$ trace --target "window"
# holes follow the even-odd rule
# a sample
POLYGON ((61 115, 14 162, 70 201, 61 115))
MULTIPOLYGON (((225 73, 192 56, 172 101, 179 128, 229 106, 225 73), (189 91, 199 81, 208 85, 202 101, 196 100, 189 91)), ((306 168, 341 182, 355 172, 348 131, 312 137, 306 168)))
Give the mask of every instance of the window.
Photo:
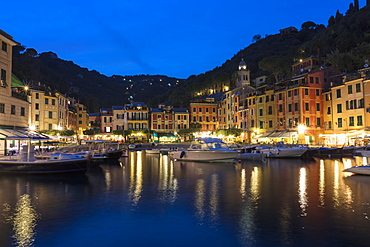
POLYGON ((3 69, 1 69, 0 80, 2 81, 1 83, 1 87, 5 87, 7 86, 6 82, 7 76, 6 77, 7 72, 6 74, 7 71, 3 69))
POLYGON ((193 122, 196 122, 196 116, 193 116, 193 122))
POLYGON ((39 99, 39 93, 35 93, 35 98, 38 99, 39 99))
POLYGON ((263 116, 263 109, 259 109, 259 116, 263 116))
POLYGON ((272 115, 272 106, 268 106, 268 115, 272 115))
POLYGON ((356 93, 359 92, 361 92, 361 85, 362 84, 358 83, 356 85, 356 93))
POLYGON ((49 118, 52 118, 52 114, 53 116, 52 111, 50 111, 48 112, 49 118))
POLYGON ((48 104, 49 103, 49 99, 47 98, 45 98, 45 104, 48 104))
POLYGON ((2 50, 6 52, 7 52, 7 48, 8 46, 6 42, 2 41, 2 50))
POLYGON ((263 100, 261 96, 259 99, 259 103, 263 103, 263 100))
POLYGON ((310 77, 310 83, 313 83, 314 82, 314 78, 312 77, 310 77))
POLYGON ((193 108, 193 112, 196 112, 196 108, 193 108))
POLYGON ((320 111, 320 103, 316 103, 316 111, 320 111))
POLYGON ((199 113, 202 113, 202 108, 197 109, 199 110, 199 113))
POLYGON ((23 116, 25 116, 25 108, 23 107, 21 107, 21 111, 20 115, 23 116))
POLYGON ((263 129, 263 121, 259 121, 259 126, 260 124, 259 128, 263 129))
POLYGON ((328 124, 328 129, 332 129, 332 121, 329 121, 328 124))
POLYGON ((338 127, 341 128, 342 128, 342 118, 338 118, 338 122, 336 123, 338 123, 338 127))
POLYGON ((202 116, 199 116, 199 122, 202 122, 202 116))
POLYGON ((216 108, 212 108, 212 112, 215 113, 216 112, 216 108))
POLYGON ((327 114, 331 114, 331 107, 327 107, 327 114))
POLYGON ((38 110, 39 108, 39 103, 35 103, 35 109, 38 110))
POLYGON ((273 123, 272 120, 269 120, 269 128, 272 128, 273 127, 273 123))
POLYGON ((288 104, 288 112, 292 112, 292 104, 288 104))
POLYGON ((294 103, 294 111, 298 111, 298 103, 294 103))
POLYGON ((55 99, 52 99, 52 105, 55 105, 56 102, 55 99))
POLYGON ((329 93, 327 94, 325 94, 326 101, 330 101, 331 99, 331 94, 329 93))
POLYGON ((319 84, 319 77, 315 77, 315 83, 318 84, 319 84))
POLYGON ((251 127, 254 127, 254 120, 251 120, 251 127))
POLYGON ((282 104, 279 104, 279 112, 283 112, 283 109, 282 104))
POLYGON ((16 114, 16 106, 15 105, 11 105, 11 114, 14 115, 16 114))
POLYGON ((39 114, 35 114, 35 121, 39 121, 39 114))
POLYGON ((5 104, 1 103, 0 104, 0 113, 5 113, 5 104))
POLYGON ((51 130, 52 130, 52 124, 48 124, 48 129, 51 130))
POLYGON ((352 86, 353 85, 348 85, 347 90, 348 90, 348 94, 352 94, 353 93, 352 86))
POLYGON ((337 113, 342 113, 342 104, 337 104, 337 113))
POLYGON ((209 108, 207 107, 205 108, 206 112, 209 112, 209 108))
POLYGON ((349 118, 349 126, 354 126, 354 118, 355 117, 351 116, 349 118))
POLYGON ((207 115, 206 119, 206 122, 209 122, 209 117, 207 115))
POLYGON ((305 103, 305 111, 309 111, 309 103, 305 103))
POLYGON ((187 116, 185 114, 184 116, 184 120, 187 120, 187 116))
POLYGON ((266 102, 269 102, 269 96, 266 96, 266 102))
POLYGON ((304 89, 304 91, 305 95, 309 95, 309 90, 308 89, 304 89))
POLYGON ((291 92, 293 91, 288 91, 288 97, 291 97, 291 92))
POLYGON ((310 118, 305 118, 307 128, 308 127, 310 126, 310 118))
POLYGON ((298 94, 298 89, 294 89, 294 96, 297 96, 298 94))
POLYGON ((358 108, 364 108, 364 98, 363 98, 359 100, 358 101, 358 108))
POLYGON ((281 100, 282 100, 282 93, 279 93, 278 99, 281 100))
POLYGON ((177 120, 181 120, 181 115, 178 115, 177 118, 177 120))
POLYGON ((337 89, 336 92, 336 94, 337 98, 341 98, 341 89, 337 89))
POLYGON ((362 116, 357 116, 357 126, 362 126, 363 125, 362 120, 362 116))
POLYGON ((316 96, 320 96, 320 89, 316 89, 316 96))
POLYGON ((321 127, 321 118, 317 118, 316 121, 316 123, 317 127, 321 127))

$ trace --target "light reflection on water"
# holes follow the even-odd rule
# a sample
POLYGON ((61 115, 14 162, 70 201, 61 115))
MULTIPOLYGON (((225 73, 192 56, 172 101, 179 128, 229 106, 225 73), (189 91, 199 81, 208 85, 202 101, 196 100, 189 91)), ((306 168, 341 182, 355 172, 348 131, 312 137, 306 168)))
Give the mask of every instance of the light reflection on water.
POLYGON ((33 205, 30 196, 26 194, 20 196, 13 211, 10 204, 4 204, 3 214, 5 221, 12 225, 13 231, 12 238, 14 239, 13 244, 20 247, 28 247, 33 246, 35 240, 36 234, 36 230, 35 230, 37 223, 38 215, 33 205))
MULTIPOLYGON (((0 204, 6 205, 5 212, 10 212, 12 207, 17 209, 11 219, 26 219, 26 221, 10 221, 14 226, 12 231, 6 229, 6 225, 0 225, 0 237, 15 238, 19 246, 55 246, 58 241, 70 246, 116 246, 124 241, 127 246, 164 246, 169 243, 176 246, 340 246, 344 243, 355 246, 365 246, 370 240, 367 232, 370 226, 369 215, 370 205, 370 176, 356 176, 343 172, 345 168, 360 164, 367 164, 368 160, 363 158, 347 159, 290 160, 280 159, 270 159, 266 162, 246 162, 234 164, 217 164, 173 161, 166 155, 146 156, 144 152, 130 152, 129 157, 116 164, 103 164, 100 169, 86 173, 87 180, 80 183, 64 181, 45 182, 44 178, 30 179, 26 177, 9 178, 0 176, 0 204), (37 209, 31 202, 31 198, 37 201, 37 209), (72 234, 77 228, 79 234, 72 234)), ((10 219, 11 213, 7 213, 5 219, 10 219)))

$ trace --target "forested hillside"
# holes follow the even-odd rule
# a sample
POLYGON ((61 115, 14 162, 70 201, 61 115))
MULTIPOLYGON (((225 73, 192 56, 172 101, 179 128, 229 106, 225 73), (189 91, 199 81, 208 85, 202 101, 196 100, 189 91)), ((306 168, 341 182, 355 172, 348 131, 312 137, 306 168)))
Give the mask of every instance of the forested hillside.
POLYGON ((194 75, 185 80, 156 75, 122 76, 115 76, 109 77, 102 75, 96 71, 90 71, 77 65, 72 62, 59 59, 55 53, 47 52, 39 54, 33 49, 26 49, 20 46, 14 48, 13 73, 23 81, 30 84, 39 82, 63 93, 68 93, 87 105, 91 112, 97 111, 101 107, 109 107, 113 105, 120 105, 133 101, 144 101, 150 106, 155 106, 159 103, 167 103, 176 106, 187 106, 190 100, 194 98, 194 93, 215 84, 228 82, 233 84, 238 65, 242 58, 246 61, 248 68, 251 72, 252 79, 262 75, 269 76, 268 83, 291 76, 291 65, 300 59, 312 56, 328 56, 328 64, 348 73, 352 72, 363 67, 370 57, 370 8, 367 0, 367 6, 360 8, 356 0, 348 6, 346 13, 337 12, 332 16, 328 18, 328 24, 319 24, 309 21, 302 24, 298 31, 285 35, 276 34, 263 37, 256 35, 254 43, 234 54, 232 58, 227 60, 218 67, 199 75, 194 75))

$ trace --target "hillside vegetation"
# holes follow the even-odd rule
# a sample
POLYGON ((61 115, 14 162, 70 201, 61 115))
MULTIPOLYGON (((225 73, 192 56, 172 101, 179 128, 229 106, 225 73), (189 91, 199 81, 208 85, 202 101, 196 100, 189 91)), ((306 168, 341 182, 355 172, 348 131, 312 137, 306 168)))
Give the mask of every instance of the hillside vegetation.
POLYGON ((300 59, 311 56, 327 56, 329 64, 345 72, 349 73, 361 68, 365 65, 370 57, 370 4, 360 9, 358 5, 358 0, 354 0, 345 14, 337 13, 329 18, 326 26, 309 21, 302 24, 298 32, 287 35, 274 34, 261 38, 260 34, 254 37, 254 43, 236 53, 233 57, 214 69, 199 75, 194 75, 185 80, 159 75, 115 76, 107 77, 94 70, 90 71, 75 64, 71 61, 66 61, 58 58, 57 54, 50 52, 39 53, 32 48, 26 49, 22 46, 14 46, 13 73, 25 83, 30 85, 35 84, 43 84, 47 89, 56 90, 72 96, 88 107, 90 112, 94 112, 103 107, 109 107, 113 105, 120 105, 134 101, 142 101, 153 107, 161 103, 171 104, 175 106, 187 106, 189 101, 193 99, 196 92, 216 84, 227 83, 233 84, 238 65, 242 58, 246 61, 248 68, 251 72, 252 79, 264 75, 268 76, 268 83, 291 76, 291 65, 300 59))

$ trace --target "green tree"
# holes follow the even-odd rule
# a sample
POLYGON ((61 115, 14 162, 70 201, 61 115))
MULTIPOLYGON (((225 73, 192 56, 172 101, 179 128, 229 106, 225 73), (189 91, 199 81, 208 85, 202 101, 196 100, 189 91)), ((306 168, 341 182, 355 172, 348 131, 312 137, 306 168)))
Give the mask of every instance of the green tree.
POLYGON ((260 69, 271 72, 274 76, 276 82, 280 81, 280 80, 290 74, 291 68, 292 60, 285 56, 281 56, 275 55, 277 56, 272 56, 263 58, 259 63, 258 65, 260 69))
POLYGON ((315 29, 317 26, 317 24, 311 21, 306 21, 308 22, 304 22, 301 26, 302 29, 315 29))
POLYGON ((252 39, 253 44, 254 43, 260 40, 261 40, 262 36, 259 34, 255 35, 254 35, 252 39))

